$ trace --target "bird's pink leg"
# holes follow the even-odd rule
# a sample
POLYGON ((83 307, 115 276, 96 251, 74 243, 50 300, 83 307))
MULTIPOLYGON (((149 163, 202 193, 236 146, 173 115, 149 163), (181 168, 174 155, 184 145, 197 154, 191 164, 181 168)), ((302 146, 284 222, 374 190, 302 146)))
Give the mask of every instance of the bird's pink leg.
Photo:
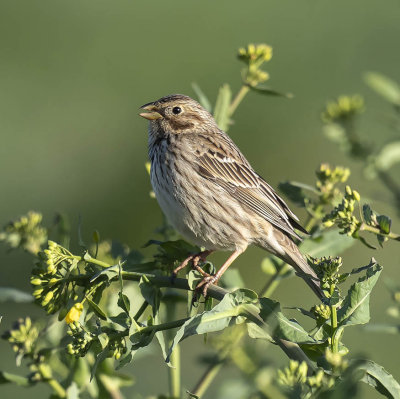
POLYGON ((176 276, 178 272, 184 268, 188 265, 190 261, 192 261, 193 267, 198 271, 205 277, 210 276, 208 273, 204 272, 198 264, 201 261, 205 261, 208 255, 209 255, 214 251, 212 250, 207 250, 196 254, 193 254, 187 257, 178 267, 173 270, 173 276, 176 276))
POLYGON ((207 291, 210 285, 213 284, 217 283, 223 274, 234 261, 238 256, 244 252, 244 249, 238 249, 233 252, 222 266, 214 276, 205 276, 201 282, 197 285, 196 290, 202 288, 202 292, 204 297, 208 296, 207 295, 207 291))

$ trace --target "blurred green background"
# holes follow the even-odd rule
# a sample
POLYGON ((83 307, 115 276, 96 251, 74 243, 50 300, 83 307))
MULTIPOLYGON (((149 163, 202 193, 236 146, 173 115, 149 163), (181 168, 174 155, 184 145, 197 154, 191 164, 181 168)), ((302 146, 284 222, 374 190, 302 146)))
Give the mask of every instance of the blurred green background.
MULTIPOLYGON (((265 68, 272 75, 268 85, 278 90, 295 93, 292 100, 249 94, 236 112, 235 121, 229 132, 256 169, 274 186, 286 179, 314 183, 314 169, 322 162, 352 167, 350 184, 373 201, 374 209, 393 216, 393 231, 400 232, 400 222, 393 207, 386 204, 392 199, 377 181, 369 182, 364 179, 358 165, 346 157, 322 135, 319 114, 327 100, 340 94, 360 93, 365 97, 367 110, 360 123, 362 137, 368 141, 382 143, 395 135, 382 121, 391 107, 363 84, 362 73, 373 69, 400 82, 400 3, 396 0, 379 1, 375 0, 332 1, 322 0, 279 1, 185 0, 164 1, 104 0, 0 0, 0 185, 1 189, 0 220, 1 225, 31 209, 42 212, 50 224, 56 210, 70 215, 75 233, 78 215, 82 215, 85 236, 89 238, 94 229, 99 230, 103 238, 114 238, 138 249, 152 236, 162 217, 157 202, 149 198, 150 184, 144 165, 147 159, 147 122, 137 116, 140 105, 172 92, 194 96, 191 84, 196 81, 213 101, 221 84, 230 83, 234 91, 240 87, 240 64, 235 57, 238 48, 252 42, 273 45, 274 56, 265 68)), ((368 333, 354 327, 347 332, 344 340, 354 355, 365 355, 379 363, 400 380, 399 337, 368 333)), ((126 397, 134 397, 132 392, 159 393, 167 391, 166 368, 158 354, 135 362, 123 371, 135 374, 137 382, 126 397), (148 380, 155 369, 159 371, 159 380, 148 380)), ((384 277, 400 281, 398 243, 388 243, 385 250, 372 251, 357 244, 345 254, 345 268, 366 264, 372 255, 384 266, 384 277)), ((8 254, 0 247, 0 285, 29 290, 30 257, 19 254, 8 254)), ((190 390, 203 368, 196 357, 208 350, 201 339, 188 339, 183 345, 183 385, 190 390)), ((314 299, 299 279, 290 279, 280 286, 274 296, 286 306, 311 305, 314 299)), ((259 249, 250 249, 234 265, 242 270, 248 288, 259 289, 264 278, 258 264, 265 254, 259 249)), ((19 316, 43 314, 35 306, 1 304, 2 332, 19 316)), ((377 323, 388 319, 384 312, 391 298, 381 280, 372 297, 372 320, 377 323)), ((38 386, 29 390, 3 385, 0 389, 0 397, 39 398, 49 394, 48 388, 38 386)), ((0 344, 0 370, 16 371, 12 351, 3 340, 0 344)), ((282 365, 286 360, 276 348, 269 347, 266 354, 282 365)), ((223 376, 235 371, 227 369, 208 393, 210 399, 218 393, 223 376)), ((365 397, 375 397, 372 391, 365 389, 365 397)), ((213 258, 219 263, 227 255, 223 254, 213 258)), ((297 209, 302 220, 306 215, 297 209)))

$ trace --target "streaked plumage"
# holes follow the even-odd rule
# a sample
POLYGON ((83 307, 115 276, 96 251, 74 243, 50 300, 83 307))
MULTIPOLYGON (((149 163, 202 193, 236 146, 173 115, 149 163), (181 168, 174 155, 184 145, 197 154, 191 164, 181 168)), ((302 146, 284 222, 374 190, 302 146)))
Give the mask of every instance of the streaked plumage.
POLYGON ((140 114, 149 120, 149 156, 151 163, 151 182, 160 206, 170 222, 178 232, 190 241, 209 250, 228 250, 234 252, 215 277, 206 276, 203 283, 205 294, 209 284, 216 282, 233 260, 251 244, 258 245, 291 264, 313 289, 320 294, 318 279, 298 249, 293 239, 300 239, 295 229, 307 233, 300 225, 297 218, 285 203, 265 180, 255 172, 249 163, 228 135, 219 129, 212 116, 199 104, 189 97, 181 95, 171 95, 141 107, 150 112, 140 114))

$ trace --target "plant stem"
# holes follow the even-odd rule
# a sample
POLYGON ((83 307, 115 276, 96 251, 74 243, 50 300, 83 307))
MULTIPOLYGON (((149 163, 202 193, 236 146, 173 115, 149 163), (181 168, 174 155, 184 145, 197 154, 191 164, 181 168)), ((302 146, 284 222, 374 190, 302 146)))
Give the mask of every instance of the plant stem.
POLYGON ((378 228, 371 226, 365 223, 361 223, 359 230, 362 231, 368 231, 378 235, 380 234, 384 236, 385 237, 398 241, 400 241, 400 235, 390 232, 389 234, 385 234, 381 232, 378 228))
MULTIPOLYGON (((336 336, 337 326, 337 312, 336 305, 330 305, 331 313, 331 326, 332 330, 331 343, 331 349, 333 353, 337 353, 338 351, 338 344, 339 344, 338 340, 336 336)), ((332 296, 334 292, 335 286, 331 285, 330 291, 330 295, 332 296)))
POLYGON ((64 388, 60 385, 58 381, 52 378, 46 381, 52 388, 57 395, 61 398, 66 398, 66 392, 64 388))
POLYGON ((199 397, 203 397, 202 396, 211 384, 214 379, 222 367, 225 359, 219 359, 221 360, 216 360, 216 363, 210 365, 206 370, 194 388, 191 393, 199 397))
MULTIPOLYGON (((174 348, 171 354, 170 359, 171 367, 168 367, 169 387, 170 393, 170 397, 176 399, 181 398, 181 361, 180 346, 178 343, 174 348)), ((167 320, 174 320, 176 313, 176 307, 174 303, 168 302, 166 304, 166 314, 167 320)), ((170 330, 166 333, 170 348, 173 343, 174 337, 170 330)))
POLYGON ((178 399, 181 397, 181 382, 180 369, 181 371, 180 362, 180 346, 178 343, 175 347, 170 356, 171 367, 168 368, 169 375, 170 393, 171 398, 178 399))
POLYGON ((250 89, 247 85, 242 85, 240 89, 231 103, 229 107, 229 116, 232 116, 233 114, 236 110, 239 105, 250 89))

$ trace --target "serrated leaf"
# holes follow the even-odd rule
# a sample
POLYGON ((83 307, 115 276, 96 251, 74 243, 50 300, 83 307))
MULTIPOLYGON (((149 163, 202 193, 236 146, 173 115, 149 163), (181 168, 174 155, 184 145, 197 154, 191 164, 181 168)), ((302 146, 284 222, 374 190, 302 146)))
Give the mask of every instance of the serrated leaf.
POLYGON ((366 270, 366 275, 358 279, 358 281, 352 285, 342 303, 341 307, 338 311, 338 326, 342 326, 345 327, 350 325, 363 324, 367 323, 370 319, 369 302, 371 292, 375 285, 383 268, 379 265, 375 264, 366 270))
POLYGON ((373 72, 367 72, 364 76, 364 78, 369 87, 373 89, 376 92, 383 97, 388 101, 396 105, 400 105, 400 88, 396 82, 385 76, 379 73, 373 72))
POLYGON ((191 318, 182 325, 175 336, 173 341, 169 349, 166 361, 168 361, 173 350, 178 343, 188 337, 194 335, 203 334, 211 332, 219 331, 229 326, 235 317, 239 316, 243 312, 244 308, 241 306, 244 304, 251 304, 258 297, 253 291, 245 289, 240 289, 225 295, 221 302, 210 311, 206 311, 191 318))
POLYGON ((9 287, 0 287, 0 303, 6 302, 25 303, 33 302, 34 299, 32 295, 21 290, 9 287))
POLYGON ((383 367, 374 362, 370 360, 366 360, 365 363, 358 367, 362 370, 365 370, 366 374, 361 380, 376 389, 380 393, 388 398, 395 399, 400 399, 400 384, 395 380, 393 376, 386 371, 383 367))
POLYGON ((300 324, 293 320, 289 320, 281 311, 280 304, 272 299, 266 298, 260 298, 260 304, 261 308, 260 312, 260 316, 268 326, 269 332, 274 338, 281 338, 298 343, 314 343, 315 341, 300 324))
POLYGON ((230 119, 229 108, 231 103, 231 99, 232 95, 230 87, 228 84, 225 84, 220 87, 217 98, 213 116, 217 124, 220 129, 226 132, 228 130, 230 119))

